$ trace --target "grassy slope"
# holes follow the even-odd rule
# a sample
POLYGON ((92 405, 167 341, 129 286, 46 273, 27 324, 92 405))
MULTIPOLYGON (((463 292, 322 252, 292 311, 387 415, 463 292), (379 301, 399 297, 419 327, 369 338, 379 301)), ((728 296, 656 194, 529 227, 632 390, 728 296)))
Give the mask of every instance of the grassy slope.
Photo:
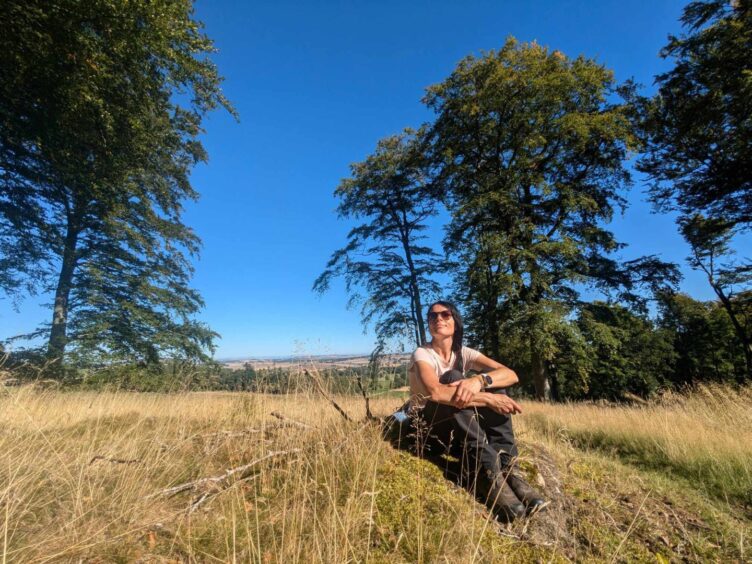
MULTIPOLYGON (((331 407, 316 397, 205 393, 181 395, 39 392, 26 388, 0 394, 0 515, 3 519, 2 548, 6 561, 233 561, 287 562, 400 561, 591 561, 749 560, 752 529, 748 493, 752 488, 752 394, 712 390, 647 408, 530 405, 515 421, 523 447, 522 466, 553 502, 547 514, 502 527, 469 494, 445 480, 438 466, 390 448, 373 425, 343 423, 331 407), (244 478, 167 497, 153 494, 181 482, 214 475, 269 455, 251 469, 244 478), (309 429, 280 425, 269 413, 274 410, 313 426, 309 429), (186 512, 203 491, 212 496, 193 513, 186 512)), ((399 402, 385 398, 375 402, 374 411, 384 415, 399 402)), ((342 402, 357 418, 362 412, 362 402, 352 397, 342 402)))

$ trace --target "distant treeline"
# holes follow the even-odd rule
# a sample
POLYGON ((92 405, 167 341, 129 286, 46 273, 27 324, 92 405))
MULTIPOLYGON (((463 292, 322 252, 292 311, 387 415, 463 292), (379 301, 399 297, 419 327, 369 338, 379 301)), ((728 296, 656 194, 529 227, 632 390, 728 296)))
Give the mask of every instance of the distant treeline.
MULTIPOLYGON (((667 293, 659 297, 659 313, 655 319, 650 319, 623 306, 601 302, 587 304, 580 308, 576 316, 552 333, 558 351, 546 367, 551 379, 553 399, 566 400, 604 399, 618 402, 629 394, 648 398, 664 389, 681 389, 705 382, 733 383, 745 381, 745 359, 736 341, 731 321, 721 305, 715 301, 699 301, 683 294, 667 293)), ((215 363, 191 363, 168 361, 157 365, 113 364, 70 370, 68 383, 78 388, 99 389, 106 387, 138 391, 241 391, 267 393, 294 393, 314 390, 311 378, 305 373, 306 367, 255 369, 249 362, 241 369, 231 369, 215 363)), ((376 355, 368 365, 348 368, 327 368, 320 371, 327 386, 333 393, 360 393, 356 383, 359 377, 367 393, 378 393, 407 385, 407 363, 400 366, 383 366, 376 355)), ((534 387, 529 375, 529 355, 526 342, 513 338, 502 340, 501 360, 519 373, 523 380, 512 394, 534 396, 534 387)), ((40 377, 38 363, 22 354, 15 354, 6 359, 5 367, 22 380, 29 381, 40 377)))
MULTIPOLYGON (((313 381, 305 366, 295 367, 254 369, 250 363, 239 369, 231 369, 216 363, 191 363, 168 361, 154 365, 137 365, 125 363, 113 363, 69 370, 67 378, 62 382, 67 388, 100 390, 105 389, 152 392, 213 391, 253 392, 277 394, 315 392, 313 381)), ((379 393, 407 385, 407 365, 397 366, 384 366, 377 362, 369 365, 350 368, 323 368, 317 372, 329 392, 345 394, 361 393, 357 383, 358 378, 367 393, 379 393)), ((44 381, 44 372, 34 363, 15 355, 8 358, 4 367, 17 384, 44 381)))

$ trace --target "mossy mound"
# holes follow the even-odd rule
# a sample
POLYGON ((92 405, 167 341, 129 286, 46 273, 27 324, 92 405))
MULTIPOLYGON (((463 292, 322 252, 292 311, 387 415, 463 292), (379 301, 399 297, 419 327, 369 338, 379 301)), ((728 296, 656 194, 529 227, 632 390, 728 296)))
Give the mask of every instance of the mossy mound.
POLYGON ((550 503, 546 511, 530 519, 502 526, 471 494, 450 482, 436 464, 404 452, 396 452, 380 467, 376 500, 374 551, 386 561, 474 560, 483 562, 582 561, 668 562, 673 561, 745 561, 743 539, 752 532, 749 523, 728 515, 698 493, 671 482, 660 475, 641 472, 630 465, 601 455, 582 452, 570 447, 553 450, 539 443, 521 444, 520 466, 529 481, 541 490, 550 503))
POLYGON ((377 534, 373 543, 376 554, 386 562, 404 561, 409 562, 445 560, 452 561, 510 562, 557 561, 557 556, 551 548, 520 540, 501 525, 468 493, 447 480, 435 464, 403 452, 397 452, 379 470, 375 520, 377 534))

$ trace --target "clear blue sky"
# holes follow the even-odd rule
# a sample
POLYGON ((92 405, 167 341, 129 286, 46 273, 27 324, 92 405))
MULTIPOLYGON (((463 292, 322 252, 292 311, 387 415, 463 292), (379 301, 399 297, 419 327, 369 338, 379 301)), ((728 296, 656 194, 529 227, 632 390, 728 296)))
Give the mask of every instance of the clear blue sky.
MULTIPOLYGON (((337 284, 322 298, 311 293, 312 282, 322 270, 331 252, 343 244, 350 225, 335 218, 333 190, 348 173, 348 164, 364 159, 379 139, 432 118, 420 101, 426 86, 444 79, 464 55, 500 47, 508 35, 559 49, 569 56, 586 55, 612 68, 620 81, 632 77, 651 91, 653 76, 668 66, 657 56, 669 33, 679 32, 678 19, 686 2, 670 0, 636 1, 388 1, 255 1, 198 0, 195 11, 219 50, 215 58, 225 81, 224 90, 240 114, 240 123, 219 111, 207 118, 204 142, 211 160, 194 171, 193 180, 202 197, 198 203, 189 205, 184 219, 204 240, 194 279, 207 304, 200 317, 222 335, 216 358, 271 355, 369 352, 374 335, 363 334, 357 311, 347 311, 343 285, 337 284)), ((615 220, 611 227, 628 247, 622 254, 626 259, 653 253, 680 263, 688 253, 671 218, 651 214, 638 176, 626 215, 615 220)), ((50 315, 33 300, 23 301, 17 314, 6 301, 0 301, 0 338, 30 330, 50 315)), ((703 278, 687 270, 682 289, 703 300, 713 297, 703 278)))

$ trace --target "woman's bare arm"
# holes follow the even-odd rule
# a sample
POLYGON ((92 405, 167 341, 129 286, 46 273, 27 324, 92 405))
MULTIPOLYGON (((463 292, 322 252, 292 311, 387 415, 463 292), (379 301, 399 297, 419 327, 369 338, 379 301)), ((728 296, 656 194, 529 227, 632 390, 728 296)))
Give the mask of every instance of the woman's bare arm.
POLYGON ((472 362, 471 369, 487 373, 491 377, 492 383, 486 386, 483 379, 480 375, 460 381, 456 394, 454 398, 455 405, 461 408, 472 406, 476 394, 481 393, 484 388, 501 388, 510 386, 518 382, 517 374, 511 369, 498 362, 479 353, 478 357, 472 362))
POLYGON ((461 401, 458 397, 458 391, 462 389, 460 385, 464 380, 445 385, 441 384, 433 368, 429 363, 422 361, 417 361, 418 375, 429 394, 428 399, 435 402, 460 408, 473 407, 488 407, 499 413, 520 413, 522 408, 508 396, 478 392, 474 392, 471 397, 461 401))
POLYGON ((485 406, 500 414, 509 414, 522 413, 521 407, 518 403, 508 396, 504 394, 494 394, 482 392, 476 394, 475 400, 480 400, 485 402, 485 406))
POLYGON ((424 361, 416 361, 416 365, 418 370, 418 376, 428 393, 428 399, 434 402, 449 405, 455 405, 454 399, 457 389, 455 385, 447 385, 439 383, 439 378, 431 364, 424 361))
POLYGON ((519 379, 515 371, 508 367, 480 353, 472 364, 472 369, 480 372, 484 372, 490 376, 494 383, 486 387, 493 388, 503 388, 511 386, 518 383, 519 379))

